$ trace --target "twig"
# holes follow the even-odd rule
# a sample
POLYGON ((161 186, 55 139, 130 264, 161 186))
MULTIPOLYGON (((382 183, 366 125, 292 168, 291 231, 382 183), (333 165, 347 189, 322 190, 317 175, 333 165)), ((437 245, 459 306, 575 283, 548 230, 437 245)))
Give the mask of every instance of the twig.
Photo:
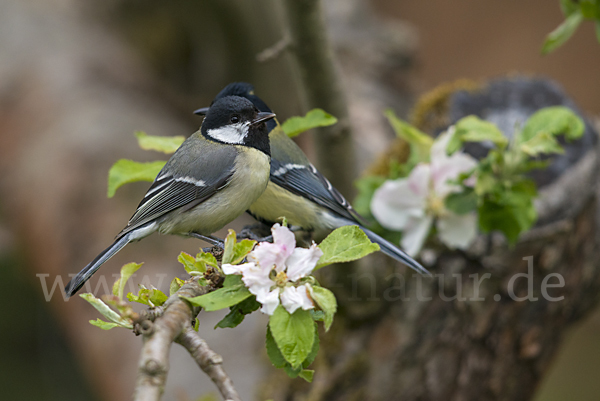
POLYGON ((322 173, 331 180, 332 184, 346 196, 352 195, 353 189, 352 182, 355 177, 355 160, 348 109, 342 88, 341 80, 334 62, 333 52, 328 39, 321 5, 319 0, 285 0, 284 3, 293 51, 300 74, 301 83, 309 108, 319 107, 338 118, 338 123, 332 126, 320 128, 318 134, 314 137, 319 167, 322 173))
POLYGON ((192 319, 192 309, 189 304, 179 297, 195 297, 207 293, 211 287, 200 287, 195 281, 184 284, 165 304, 162 315, 154 316, 154 322, 147 320, 140 323, 140 331, 144 336, 144 342, 138 367, 138 376, 134 400, 139 401, 158 401, 163 393, 169 367, 168 358, 171 345, 192 319))
POLYGON ((263 50, 256 55, 256 60, 262 63, 276 59, 279 55, 289 48, 291 44, 290 36, 286 34, 277 42, 273 45, 263 50))
POLYGON ((207 344, 192 328, 188 321, 184 330, 176 340, 176 342, 183 346, 190 354, 202 370, 208 375, 218 388, 221 394, 226 401, 242 401, 234 387, 232 381, 222 367, 222 357, 209 348, 207 344))

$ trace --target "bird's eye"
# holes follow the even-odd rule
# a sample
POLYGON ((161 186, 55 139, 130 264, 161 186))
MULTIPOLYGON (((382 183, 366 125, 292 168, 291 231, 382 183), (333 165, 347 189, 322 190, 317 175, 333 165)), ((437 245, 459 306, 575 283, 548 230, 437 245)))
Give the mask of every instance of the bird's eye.
POLYGON ((239 122, 239 116, 235 115, 233 116, 232 116, 230 120, 232 122, 230 123, 235 123, 239 122))

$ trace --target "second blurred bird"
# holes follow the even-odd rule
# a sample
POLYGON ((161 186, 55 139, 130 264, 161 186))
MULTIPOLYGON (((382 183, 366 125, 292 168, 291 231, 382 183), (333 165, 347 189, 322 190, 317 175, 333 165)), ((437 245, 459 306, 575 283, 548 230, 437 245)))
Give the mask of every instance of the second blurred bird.
MULTIPOLYGON (((372 241, 380 245, 382 252, 423 274, 430 274, 426 269, 398 247, 363 226, 362 218, 332 185, 310 162, 302 150, 284 133, 276 118, 267 122, 271 149, 271 157, 270 180, 264 193, 249 207, 248 212, 258 220, 270 225, 284 216, 290 225, 313 233, 319 238, 336 228, 347 225, 358 225, 372 241)), ((229 84, 218 94, 210 108, 197 109, 194 114, 205 115, 222 99, 229 96, 239 96, 249 100, 262 112, 270 113, 271 109, 256 95, 251 84, 240 82, 229 84)))

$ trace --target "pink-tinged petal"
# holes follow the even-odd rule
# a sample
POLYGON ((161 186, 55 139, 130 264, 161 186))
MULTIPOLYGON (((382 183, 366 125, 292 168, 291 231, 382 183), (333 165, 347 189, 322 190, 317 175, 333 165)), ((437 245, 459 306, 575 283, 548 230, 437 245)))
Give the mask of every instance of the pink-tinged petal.
POLYGON ((248 262, 250 263, 246 263, 238 265, 227 264, 223 264, 222 267, 223 272, 227 275, 236 274, 242 274, 247 270, 256 266, 255 265, 254 263, 248 262))
POLYGON ((411 218, 407 226, 402 232, 402 237, 401 244, 405 252, 414 257, 419 253, 430 231, 433 220, 432 216, 427 216, 420 218, 411 218))
POLYGON ((294 233, 288 228, 280 225, 276 223, 271 229, 273 237, 274 243, 280 247, 281 247, 283 254, 285 258, 289 257, 292 253, 296 246, 296 241, 294 233))
POLYGON ((439 161, 433 165, 432 176, 434 192, 440 197, 444 197, 451 193, 460 189, 460 187, 454 184, 448 183, 449 180, 456 180, 461 173, 469 172, 471 170, 477 165, 477 161, 472 157, 463 153, 457 152, 451 156, 439 161))
POLYGON ((440 161, 448 157, 446 150, 450 140, 454 134, 455 130, 454 126, 450 126, 446 131, 442 133, 437 137, 432 145, 430 152, 430 158, 432 165, 435 165, 436 161, 440 161))
POLYGON ((256 297, 257 301, 262 304, 261 312, 268 315, 272 315, 280 302, 279 297, 279 289, 275 289, 271 291, 261 291, 256 297))
POLYGON ((468 178, 463 181, 463 184, 468 187, 473 187, 476 185, 477 179, 477 174, 473 174, 468 178))
POLYGON ((266 242, 261 242, 255 247, 253 251, 249 254, 248 259, 266 269, 272 269, 280 258, 280 250, 278 246, 274 244, 266 242))
POLYGON ((419 195, 412 191, 409 184, 408 179, 388 180, 383 185, 376 190, 371 201, 371 211, 373 215, 382 226, 392 230, 402 230, 406 225, 410 216, 418 215, 422 215, 425 208, 425 197, 419 195))
POLYGON ((290 257, 286 261, 287 268, 286 272, 287 276, 290 281, 295 281, 310 274, 313 270, 323 253, 317 246, 317 245, 313 243, 310 248, 296 248, 290 257))
POLYGON ((249 260, 254 262, 266 269, 276 268, 277 272, 283 271, 285 268, 285 261, 293 252, 296 243, 294 234, 289 229, 278 224, 275 224, 272 228, 274 243, 262 242, 256 246, 249 256, 249 260))
POLYGON ((309 297, 307 291, 307 287, 303 285, 296 288, 294 287, 286 287, 281 296, 281 303, 284 308, 291 314, 295 312, 299 308, 306 310, 314 308, 312 301, 309 297))
POLYGON ((451 214, 448 216, 438 220, 437 225, 439 239, 450 248, 466 249, 470 245, 477 235, 477 213, 467 213, 469 214, 461 215, 451 214))
POLYGON ((409 189, 410 188, 412 192, 421 198, 425 199, 429 195, 430 189, 431 171, 431 167, 429 164, 419 163, 414 167, 408 178, 409 189))

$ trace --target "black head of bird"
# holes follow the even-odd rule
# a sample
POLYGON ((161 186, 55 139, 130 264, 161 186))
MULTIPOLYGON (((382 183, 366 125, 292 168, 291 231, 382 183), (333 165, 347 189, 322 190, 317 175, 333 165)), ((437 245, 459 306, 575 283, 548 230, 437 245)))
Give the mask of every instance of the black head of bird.
POLYGON ((271 112, 261 112, 247 99, 237 96, 228 96, 216 100, 207 112, 201 127, 201 133, 207 138, 224 144, 235 145, 240 145, 253 147, 270 155, 270 149, 268 137, 268 129, 265 123, 276 116, 271 112))

